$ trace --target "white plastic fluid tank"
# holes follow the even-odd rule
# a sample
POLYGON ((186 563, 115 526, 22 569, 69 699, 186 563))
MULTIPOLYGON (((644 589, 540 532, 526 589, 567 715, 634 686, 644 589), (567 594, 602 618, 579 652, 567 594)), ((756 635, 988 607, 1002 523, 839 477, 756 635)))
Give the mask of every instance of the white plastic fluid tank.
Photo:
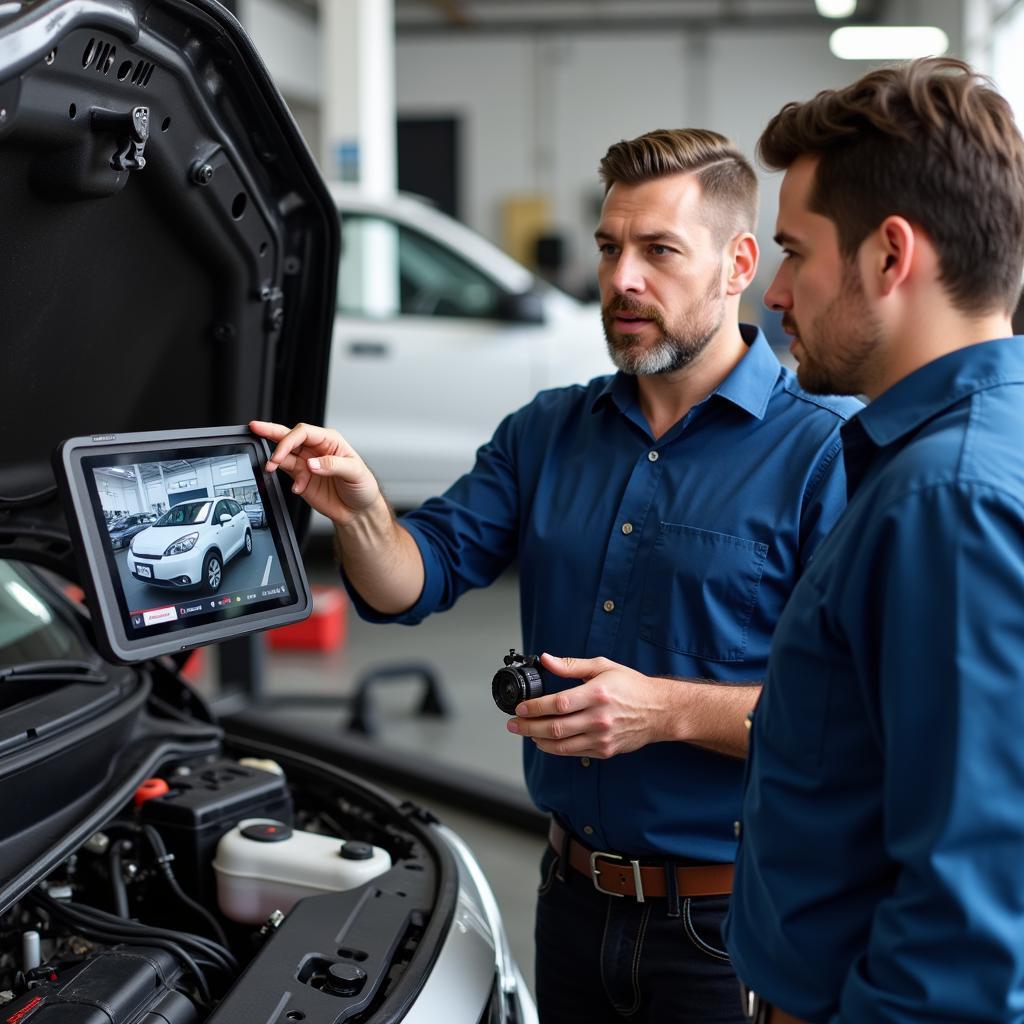
POLYGON ((275 909, 287 913, 297 901, 307 896, 355 888, 388 871, 392 867, 390 855, 384 850, 368 843, 355 842, 293 829, 281 822, 270 819, 255 818, 242 821, 219 841, 213 865, 216 877, 219 907, 226 917, 242 924, 262 924, 275 909))

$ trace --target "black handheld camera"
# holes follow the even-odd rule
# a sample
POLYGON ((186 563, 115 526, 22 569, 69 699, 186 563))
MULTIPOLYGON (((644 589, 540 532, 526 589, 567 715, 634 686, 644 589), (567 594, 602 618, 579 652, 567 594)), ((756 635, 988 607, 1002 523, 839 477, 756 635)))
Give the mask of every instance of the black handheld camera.
POLYGON ((543 695, 543 687, 538 656, 523 656, 511 648, 508 655, 503 658, 504 667, 498 670, 492 679, 492 695, 497 707, 507 715, 514 715, 516 707, 522 702, 543 695))

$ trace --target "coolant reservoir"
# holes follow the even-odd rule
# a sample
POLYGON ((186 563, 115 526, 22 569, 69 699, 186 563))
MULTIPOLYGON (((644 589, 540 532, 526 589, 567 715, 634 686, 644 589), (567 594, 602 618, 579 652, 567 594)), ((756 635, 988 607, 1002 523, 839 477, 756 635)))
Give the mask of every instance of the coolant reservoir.
POLYGON ((384 850, 367 843, 346 841, 328 836, 296 830, 281 822, 270 819, 246 819, 219 840, 213 866, 216 877, 219 907, 226 917, 242 924, 262 924, 274 910, 289 911, 297 901, 307 896, 357 887, 391 869, 390 855, 384 850))

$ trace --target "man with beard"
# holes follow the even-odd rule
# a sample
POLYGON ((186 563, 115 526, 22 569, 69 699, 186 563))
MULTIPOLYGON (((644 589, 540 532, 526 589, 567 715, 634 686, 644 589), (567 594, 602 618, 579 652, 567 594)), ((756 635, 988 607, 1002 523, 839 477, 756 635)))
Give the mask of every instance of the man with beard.
POLYGON ((864 393, 873 401, 842 429, 850 506, 797 586, 777 628, 766 685, 755 715, 735 893, 727 933, 737 971, 756 993, 749 996, 750 1018, 768 1024, 802 1020, 835 1024, 991 1024, 1024 1020, 1024 388, 1024 338, 1010 336, 1024 265, 1024 144, 1007 102, 960 60, 930 59, 869 73, 851 86, 785 106, 759 141, 764 163, 787 172, 781 187, 777 237, 787 256, 765 300, 784 315, 804 387, 817 392, 864 393))
POLYGON ((546 1022, 735 1022, 741 1019, 738 984, 719 936, 730 884, 746 737, 745 717, 756 700, 776 619, 811 554, 841 512, 845 498, 837 429, 858 403, 809 397, 780 365, 758 329, 738 323, 738 304, 756 269, 756 178, 730 141, 708 130, 658 131, 611 146, 600 167, 607 191, 596 235, 605 328, 617 375, 544 393, 502 422, 469 474, 400 522, 394 518, 368 469, 338 434, 315 427, 254 424, 253 429, 278 443, 269 466, 283 468, 309 503, 334 521, 346 584, 360 613, 371 620, 413 623, 452 604, 464 590, 489 584, 512 563, 518 564, 525 651, 544 654, 546 695, 521 704, 507 729, 524 737, 524 762, 531 796, 552 818, 551 843, 542 863, 536 934, 536 985, 541 1016, 546 1022))

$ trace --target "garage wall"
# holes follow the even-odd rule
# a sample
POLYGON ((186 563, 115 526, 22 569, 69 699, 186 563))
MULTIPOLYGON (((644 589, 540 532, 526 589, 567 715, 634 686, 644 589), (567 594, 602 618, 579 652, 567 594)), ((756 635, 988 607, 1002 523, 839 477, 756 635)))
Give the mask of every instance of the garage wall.
MULTIPOLYGON (((610 143, 656 127, 690 125, 713 127, 732 136, 749 154, 766 120, 787 100, 805 98, 820 89, 848 83, 867 65, 836 60, 826 44, 832 25, 822 20, 819 27, 798 31, 721 29, 705 32, 643 32, 478 33, 468 30, 398 36, 396 47, 396 97, 399 116, 461 116, 463 133, 460 166, 463 216, 472 227, 501 244, 502 205, 508 198, 527 193, 544 193, 554 213, 554 227, 569 233, 575 285, 591 274, 595 207, 600 197, 595 165, 610 143)), ((315 17, 276 0, 238 0, 238 13, 310 137, 316 134, 323 65, 315 17)), ((950 37, 952 54, 963 52, 964 24, 972 7, 989 11, 989 0, 888 0, 885 20, 893 24, 938 23, 950 37)), ((760 235, 764 254, 760 285, 774 265, 773 230, 776 183, 765 177, 760 235)), ((975 37, 969 48, 976 60, 987 50, 975 37)))
MULTIPOLYGON (((462 117, 464 144, 462 156, 463 212, 468 224, 500 244, 502 203, 513 195, 536 190, 549 196, 557 228, 570 234, 574 284, 588 276, 594 263, 592 235, 600 193, 596 165, 610 143, 658 127, 701 125, 724 131, 750 155, 762 127, 784 102, 849 82, 867 66, 832 58, 827 45, 830 25, 785 33, 730 29, 709 32, 509 34, 447 33, 399 37, 396 47, 397 103, 400 116, 457 115, 462 117)), ((936 22, 949 33, 953 53, 961 44, 962 0, 932 0, 927 5, 910 1, 892 5, 889 20, 894 23, 936 22)), ((764 285, 775 263, 773 233, 777 184, 764 176, 760 238, 764 255, 759 285, 764 285)))

